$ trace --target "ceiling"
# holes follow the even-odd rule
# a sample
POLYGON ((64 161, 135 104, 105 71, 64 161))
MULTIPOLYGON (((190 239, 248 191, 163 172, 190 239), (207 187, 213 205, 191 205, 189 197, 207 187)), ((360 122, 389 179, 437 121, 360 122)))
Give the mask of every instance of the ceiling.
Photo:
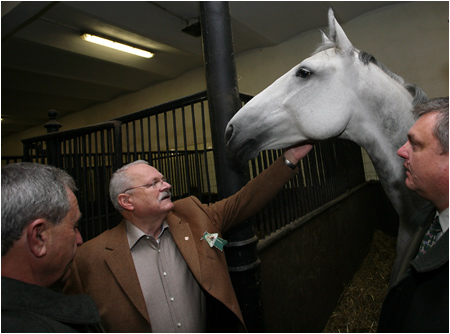
MULTIPOLYGON (((203 66, 201 37, 189 35, 181 30, 198 22, 199 14, 199 1, 72 1, 50 2, 28 1, 24 2, 2 1, 1 88, 1 134, 2 138, 35 126, 40 126, 48 121, 47 111, 56 108, 59 117, 83 110, 93 105, 109 101, 121 95, 137 91, 161 81, 171 80, 189 71, 203 66), (82 31, 101 35, 120 41, 127 42, 155 53, 154 58, 146 59, 88 43, 80 38, 82 31)), ((332 7, 338 20, 342 24, 366 12, 396 3, 391 1, 379 2, 360 1, 356 2, 294 1, 230 1, 235 55, 251 49, 276 45, 300 33, 327 25, 327 8, 332 7)))

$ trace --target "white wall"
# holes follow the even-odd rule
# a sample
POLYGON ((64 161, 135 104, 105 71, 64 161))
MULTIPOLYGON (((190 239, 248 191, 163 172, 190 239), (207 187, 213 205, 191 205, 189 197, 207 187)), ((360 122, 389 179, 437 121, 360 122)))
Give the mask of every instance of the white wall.
MULTIPOLYGON (((449 5, 447 1, 407 2, 391 6, 362 15, 342 25, 343 29, 356 48, 371 53, 395 73, 403 77, 405 81, 419 85, 430 97, 449 96, 449 22, 449 5)), ((93 124, 109 120, 118 116, 127 114, 198 92, 206 89, 206 85, 203 68, 198 68, 179 77, 179 78, 148 87, 138 92, 127 95, 57 120, 63 125, 61 131, 93 124)), ((257 94, 279 77, 312 53, 321 40, 320 33, 315 30, 298 35, 274 47, 255 49, 240 55, 236 58, 236 64, 240 91, 251 94, 257 94)), ((20 140, 47 133, 43 127, 36 127, 9 137, 2 141, 2 155, 21 155, 22 145, 20 140)), ((373 178, 375 174, 369 171, 369 178, 373 178)), ((365 158, 366 163, 370 168, 370 162, 365 158)))
MULTIPOLYGON (((449 43, 448 2, 414 2, 397 5, 393 5, 358 17, 342 26, 348 37, 356 48, 371 53, 395 73, 401 76, 408 82, 416 83, 427 92, 430 97, 448 95, 448 58, 449 43)), ((237 62, 238 74, 241 78, 239 82, 240 91, 255 94, 259 92, 310 54, 320 42, 320 33, 314 30, 297 36, 275 47, 254 50, 238 57, 237 62)), ((329 31, 324 27, 325 32, 329 31)))

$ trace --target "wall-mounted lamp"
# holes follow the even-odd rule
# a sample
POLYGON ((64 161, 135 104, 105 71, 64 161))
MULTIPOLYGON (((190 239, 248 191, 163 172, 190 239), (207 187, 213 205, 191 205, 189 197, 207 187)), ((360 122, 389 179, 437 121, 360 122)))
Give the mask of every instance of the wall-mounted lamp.
POLYGON ((140 56, 146 58, 150 58, 154 56, 154 54, 150 52, 133 47, 120 43, 107 39, 101 37, 86 33, 83 33, 81 36, 84 40, 104 46, 108 47, 125 52, 140 56))

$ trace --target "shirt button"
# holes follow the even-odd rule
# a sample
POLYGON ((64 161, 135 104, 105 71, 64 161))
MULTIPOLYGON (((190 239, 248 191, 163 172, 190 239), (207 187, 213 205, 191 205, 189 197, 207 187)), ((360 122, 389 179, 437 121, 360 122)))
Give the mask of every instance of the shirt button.
POLYGON ((174 301, 174 297, 172 297, 169 299, 173 302, 174 301))
POLYGON ((181 323, 177 323, 177 326, 180 327, 181 327, 181 323))
POLYGON ((166 276, 168 274, 165 272, 163 272, 163 275, 166 276))

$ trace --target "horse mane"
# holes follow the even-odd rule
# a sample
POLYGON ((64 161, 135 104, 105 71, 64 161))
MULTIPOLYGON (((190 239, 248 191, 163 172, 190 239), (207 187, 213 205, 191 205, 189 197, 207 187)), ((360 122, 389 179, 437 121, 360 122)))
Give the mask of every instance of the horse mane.
POLYGON ((403 85, 403 86, 413 97, 413 105, 415 106, 421 103, 428 101, 428 99, 425 93, 421 88, 414 84, 405 83, 404 79, 399 76, 391 71, 383 64, 377 60, 376 60, 374 56, 368 53, 360 50, 358 56, 365 66, 369 63, 372 63, 380 68, 385 73, 393 79, 399 83, 403 85))
MULTIPOLYGON (((394 80, 400 84, 412 95, 413 99, 413 107, 421 103, 428 101, 428 98, 426 94, 421 88, 414 84, 406 83, 403 78, 389 70, 385 65, 380 62, 372 55, 366 52, 355 49, 354 50, 358 55, 359 60, 365 65, 371 63, 375 65, 381 69, 385 73, 394 80)), ((325 40, 313 53, 313 55, 319 52, 336 47, 336 44, 330 40, 325 40)))

